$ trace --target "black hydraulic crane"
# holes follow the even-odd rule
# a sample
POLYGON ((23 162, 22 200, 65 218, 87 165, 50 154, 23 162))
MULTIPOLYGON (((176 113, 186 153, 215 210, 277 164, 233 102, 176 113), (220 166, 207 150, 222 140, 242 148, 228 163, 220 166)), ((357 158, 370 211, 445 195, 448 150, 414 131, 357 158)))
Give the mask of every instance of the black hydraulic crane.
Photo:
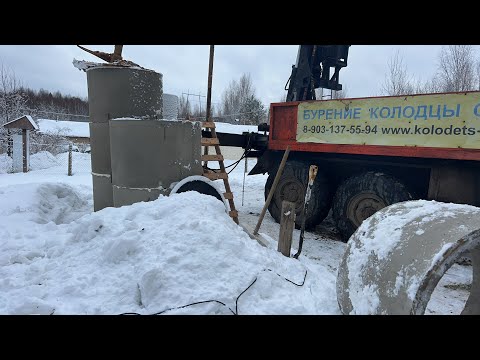
POLYGON ((324 88, 337 91, 342 90, 342 86, 339 82, 339 75, 340 69, 347 66, 348 53, 350 45, 300 45, 298 51, 296 64, 292 66, 292 73, 285 87, 288 91, 286 101, 294 101, 315 100, 315 88, 324 88), (334 68, 333 74, 330 78, 330 68, 334 68))
MULTIPOLYGON (((292 72, 284 90, 288 90, 286 102, 296 101, 315 100, 315 88, 324 88, 338 91, 342 89, 342 85, 339 82, 339 75, 340 69, 347 66, 347 60, 350 45, 300 45, 298 51, 296 64, 292 66, 292 72), (334 70, 330 77, 332 67, 334 70)), ((259 151, 250 151, 248 157, 260 157, 268 146, 268 136, 265 131, 269 131, 269 125, 265 123, 259 125, 259 133, 230 134, 217 132, 220 143, 224 146, 232 146, 253 149, 259 151)), ((208 137, 210 135, 205 132, 204 136, 208 137)))

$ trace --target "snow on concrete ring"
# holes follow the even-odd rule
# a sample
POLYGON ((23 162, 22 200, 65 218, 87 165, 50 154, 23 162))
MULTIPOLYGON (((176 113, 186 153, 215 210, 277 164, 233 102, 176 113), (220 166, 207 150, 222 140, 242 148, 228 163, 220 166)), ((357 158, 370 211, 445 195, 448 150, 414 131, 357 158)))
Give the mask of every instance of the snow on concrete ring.
POLYGON ((473 264, 473 278, 470 295, 461 314, 480 314, 480 208, 472 206, 421 200, 394 204, 379 211, 364 221, 352 236, 349 241, 337 274, 337 301, 343 314, 424 314, 426 307, 437 284, 448 269, 461 257, 469 254, 473 264))
POLYGON ((179 193, 187 191, 196 191, 200 193, 213 196, 222 201, 228 214, 229 209, 228 205, 223 193, 217 185, 217 184, 205 177, 200 175, 193 175, 183 179, 174 186, 170 193, 171 194, 179 193))

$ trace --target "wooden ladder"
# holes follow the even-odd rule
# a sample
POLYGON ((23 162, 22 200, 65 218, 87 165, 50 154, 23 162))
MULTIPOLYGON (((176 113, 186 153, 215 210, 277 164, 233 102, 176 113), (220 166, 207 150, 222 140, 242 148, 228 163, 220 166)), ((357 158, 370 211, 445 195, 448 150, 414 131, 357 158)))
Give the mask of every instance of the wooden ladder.
POLYGON ((228 200, 230 208, 229 215, 239 225, 238 217, 238 213, 236 209, 228 179, 228 174, 225 169, 224 162, 224 158, 221 153, 219 140, 216 133, 214 121, 210 121, 202 122, 202 127, 210 130, 211 137, 202 137, 201 141, 201 145, 204 146, 204 154, 200 157, 203 162, 203 176, 204 176, 211 180, 216 180, 221 179, 223 180, 226 192, 223 194, 225 199, 228 200), (207 169, 207 165, 208 161, 218 161, 220 169, 219 173, 207 169), (214 146, 216 154, 208 155, 208 149, 210 146, 214 146))

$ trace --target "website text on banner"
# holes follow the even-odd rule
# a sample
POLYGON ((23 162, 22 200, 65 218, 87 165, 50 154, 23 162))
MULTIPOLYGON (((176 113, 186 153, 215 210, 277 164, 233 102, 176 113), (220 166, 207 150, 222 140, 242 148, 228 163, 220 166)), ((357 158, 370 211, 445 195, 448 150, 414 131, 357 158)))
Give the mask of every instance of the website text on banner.
POLYGON ((297 142, 343 144, 407 146, 480 149, 480 92, 421 95, 375 98, 347 99, 311 102, 303 102, 298 105, 298 113, 297 142))

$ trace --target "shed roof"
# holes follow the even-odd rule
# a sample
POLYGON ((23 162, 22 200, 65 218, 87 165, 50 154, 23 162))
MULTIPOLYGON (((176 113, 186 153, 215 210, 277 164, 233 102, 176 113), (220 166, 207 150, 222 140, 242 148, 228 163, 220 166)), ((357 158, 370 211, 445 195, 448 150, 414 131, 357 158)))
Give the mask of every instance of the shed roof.
POLYGON ((24 115, 22 116, 5 124, 2 126, 8 129, 14 128, 19 129, 34 130, 38 130, 39 128, 30 115, 24 115))

